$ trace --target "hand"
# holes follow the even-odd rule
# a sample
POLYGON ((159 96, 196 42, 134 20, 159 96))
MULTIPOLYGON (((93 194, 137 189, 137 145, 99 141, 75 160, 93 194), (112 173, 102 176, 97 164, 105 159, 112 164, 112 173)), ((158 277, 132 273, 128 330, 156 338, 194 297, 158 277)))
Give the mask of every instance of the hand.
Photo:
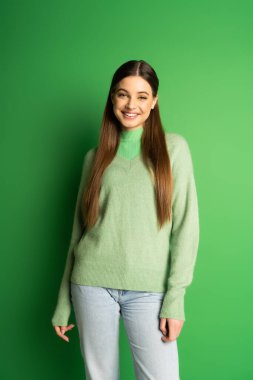
POLYGON ((76 325, 72 324, 68 325, 70 326, 54 326, 54 328, 56 332, 57 335, 64 340, 68 342, 69 342, 69 338, 63 334, 66 334, 64 333, 70 330, 76 325))
POLYGON ((176 340, 179 335, 184 323, 184 320, 178 320, 170 318, 160 318, 160 329, 164 335, 161 339, 162 340, 165 342, 176 340), (166 324, 167 321, 167 326, 166 324))

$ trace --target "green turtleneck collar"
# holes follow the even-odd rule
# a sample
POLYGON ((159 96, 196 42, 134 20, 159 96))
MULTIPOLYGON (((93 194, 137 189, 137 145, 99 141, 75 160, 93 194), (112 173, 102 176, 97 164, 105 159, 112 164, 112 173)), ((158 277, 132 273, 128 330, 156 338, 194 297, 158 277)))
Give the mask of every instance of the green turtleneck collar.
POLYGON ((139 127, 134 130, 129 130, 125 129, 121 131, 120 138, 125 141, 127 141, 140 140, 143 132, 143 126, 139 127))
POLYGON ((132 159, 140 154, 141 146, 141 138, 143 131, 143 127, 139 127, 134 130, 126 130, 128 129, 121 130, 120 137, 119 145, 118 149, 117 154, 127 159, 132 159))

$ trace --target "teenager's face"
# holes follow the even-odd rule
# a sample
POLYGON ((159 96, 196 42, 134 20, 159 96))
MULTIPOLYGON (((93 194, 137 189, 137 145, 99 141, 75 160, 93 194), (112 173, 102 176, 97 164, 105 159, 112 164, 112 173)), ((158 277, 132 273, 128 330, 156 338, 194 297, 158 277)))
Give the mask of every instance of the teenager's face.
POLYGON ((123 130, 133 130, 144 125, 145 120, 148 118, 151 110, 155 105, 159 96, 153 97, 151 87, 148 82, 139 76, 129 76, 122 79, 117 85, 115 92, 111 96, 113 106, 113 110, 116 117, 119 121, 121 125, 123 130))

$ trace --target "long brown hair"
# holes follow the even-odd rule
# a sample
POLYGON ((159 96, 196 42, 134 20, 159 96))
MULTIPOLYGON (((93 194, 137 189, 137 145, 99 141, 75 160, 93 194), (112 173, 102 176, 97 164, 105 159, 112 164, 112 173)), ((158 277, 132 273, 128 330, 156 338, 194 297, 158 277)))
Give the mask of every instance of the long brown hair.
MULTIPOLYGON (((120 139, 121 128, 118 120, 114 114, 111 97, 118 83, 124 78, 128 76, 140 76, 150 84, 153 96, 157 96, 159 80, 153 68, 145 60, 130 60, 121 65, 116 71, 113 76, 108 96, 103 115, 99 138, 99 143, 97 147, 90 176, 82 196, 81 209, 85 228, 91 228, 96 222, 99 212, 99 197, 102 178, 104 172, 106 168, 111 162, 116 154, 120 139)), ((153 181, 155 188, 156 204, 159 227, 161 228, 166 221, 171 220, 172 186, 172 175, 169 155, 167 149, 165 136, 160 117, 158 101, 150 112, 149 116, 145 122, 141 139, 141 155, 144 163, 151 172, 153 176, 153 181)))

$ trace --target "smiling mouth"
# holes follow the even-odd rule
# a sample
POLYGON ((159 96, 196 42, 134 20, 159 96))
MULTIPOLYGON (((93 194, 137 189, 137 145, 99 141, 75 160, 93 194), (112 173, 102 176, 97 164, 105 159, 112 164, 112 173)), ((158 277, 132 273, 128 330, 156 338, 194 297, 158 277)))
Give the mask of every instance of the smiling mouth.
POLYGON ((124 117, 128 119, 134 119, 140 114, 134 113, 126 112, 122 111, 124 117))

